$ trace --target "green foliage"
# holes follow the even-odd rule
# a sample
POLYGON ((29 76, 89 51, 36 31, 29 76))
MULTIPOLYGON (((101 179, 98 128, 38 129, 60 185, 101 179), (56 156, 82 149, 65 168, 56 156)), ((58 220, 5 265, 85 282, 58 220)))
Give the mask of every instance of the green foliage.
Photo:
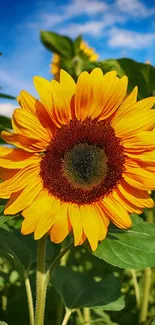
POLYGON ((27 272, 30 266, 31 260, 31 253, 27 246, 25 245, 23 241, 18 238, 15 234, 10 231, 7 231, 3 229, 0 233, 0 256, 4 257, 5 258, 16 267, 22 277, 24 276, 25 272, 27 272))
MULTIPOLYGON (((64 303, 67 307, 71 309, 85 307, 101 306, 108 310, 117 310, 117 305, 118 301, 117 301, 120 297, 120 284, 119 280, 115 278, 113 274, 109 274, 102 280, 98 282, 94 281, 94 279, 89 277, 84 274, 79 273, 66 268, 60 267, 55 270, 52 276, 52 282, 54 286, 63 299, 64 303)), ((123 298, 119 303, 119 308, 124 308, 124 303, 123 298)))
POLYGON ((129 79, 129 85, 128 90, 130 93, 132 89, 136 86, 138 86, 139 92, 139 99, 145 98, 155 94, 155 67, 149 64, 140 63, 128 58, 121 58, 121 59, 114 60, 116 59, 111 59, 100 62, 99 61, 99 65, 104 72, 107 72, 112 70, 116 70, 118 74, 119 78, 120 77, 124 75, 127 75, 129 79))
POLYGON ((0 93, 0 98, 10 99, 15 100, 16 98, 16 97, 2 93, 0 93))
POLYGON ((7 130, 12 128, 11 119, 7 117, 3 116, 0 115, 0 132, 3 130, 7 130))
POLYGON ((70 38, 66 37, 67 36, 62 36, 58 34, 53 32, 41 31, 40 34, 41 41, 42 41, 46 48, 53 52, 63 56, 63 57, 68 59, 73 57, 73 43, 70 38))
POLYGON ((132 226, 132 228, 128 230, 123 230, 113 227, 110 228, 107 236, 105 240, 104 240, 99 244, 97 249, 94 253, 94 255, 105 260, 107 262, 115 266, 125 268, 130 268, 134 269, 141 268, 145 268, 151 266, 155 266, 155 235, 154 237, 155 231, 155 224, 150 224, 143 221, 137 216, 139 222, 132 226))

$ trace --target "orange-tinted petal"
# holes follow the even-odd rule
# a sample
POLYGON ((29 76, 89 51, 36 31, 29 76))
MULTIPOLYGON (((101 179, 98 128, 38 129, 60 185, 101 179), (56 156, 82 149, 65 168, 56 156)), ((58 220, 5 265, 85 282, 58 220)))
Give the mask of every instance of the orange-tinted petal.
POLYGON ((94 118, 99 117, 99 120, 103 120, 108 118, 109 117, 116 111, 118 107, 121 103, 126 93, 128 80, 126 76, 125 76, 120 79, 116 77, 116 72, 114 71, 110 71, 112 72, 107 73, 103 76, 102 87, 100 94, 98 94, 98 107, 96 111, 94 111, 91 117, 94 118))
POLYGON ((46 150, 45 143, 41 140, 37 139, 29 138, 21 134, 14 133, 10 133, 5 131, 4 130, 1 134, 4 141, 10 144, 12 144, 19 148, 23 149, 29 152, 41 152, 46 150))
POLYGON ((34 76, 34 85, 40 97, 41 101, 46 108, 47 110, 49 115, 52 116, 53 100, 51 94, 51 83, 47 80, 41 77, 36 76, 35 78, 34 76))
POLYGON ((131 227, 132 223, 130 218, 127 212, 123 206, 117 201, 113 198, 112 194, 103 199, 102 201, 102 205, 105 213, 110 220, 118 227, 124 229, 131 227))
POLYGON ((11 196, 10 200, 6 203, 4 214, 15 214, 25 209, 29 206, 30 206, 42 189, 43 188, 41 179, 38 176, 36 177, 33 176, 33 182, 31 183, 21 191, 16 193, 13 193, 11 196))
POLYGON ((135 153, 146 150, 155 150, 155 130, 151 131, 146 131, 140 132, 134 135, 133 136, 126 139, 122 140, 123 147, 128 151, 134 152, 135 150, 135 153))
POLYGON ((22 134, 29 138, 33 138, 39 140, 43 142, 44 146, 47 146, 51 139, 51 137, 50 135, 40 122, 37 117, 30 112, 22 109, 15 109, 13 115, 13 120, 14 128, 16 133, 22 134))
POLYGON ((124 197, 125 198, 134 205, 138 207, 144 208, 146 207, 148 208, 152 208, 154 205, 154 203, 152 199, 147 192, 147 191, 140 190, 132 186, 125 182, 125 180, 122 180, 120 184, 118 186, 119 191, 121 192, 124 197))
POLYGON ((127 183, 128 183, 132 186, 144 191, 155 190, 155 173, 147 170, 141 167, 142 168, 134 168, 131 166, 132 167, 126 165, 126 171, 125 171, 123 176, 127 183))
POLYGON ((97 247, 99 238, 99 227, 98 216, 98 212, 96 208, 92 205, 82 205, 81 207, 80 205, 81 221, 82 219, 83 230, 86 236, 93 251, 95 251, 97 247))
POLYGON ((82 226, 80 210, 79 206, 75 204, 70 204, 68 208, 68 213, 71 225, 73 230, 74 238, 74 244, 75 246, 78 245, 81 239, 82 235, 82 226))
POLYGON ((41 159, 40 158, 38 154, 30 153, 23 150, 19 149, 10 148, 0 147, 0 166, 5 168, 12 169, 18 169, 23 168, 33 163, 34 163, 41 159))
POLYGON ((22 214, 25 218, 22 224, 22 234, 29 234, 35 231, 37 225, 40 221, 44 222, 42 224, 42 230, 39 226, 40 234, 37 229, 35 240, 36 239, 37 239, 44 235, 50 228, 52 222, 51 221, 51 216, 53 213, 52 209, 53 201, 53 197, 49 195, 47 191, 43 190, 38 196, 32 204, 22 212, 22 214), (46 220, 43 219, 46 218, 46 220))
POLYGON ((135 132, 139 132, 146 131, 153 128, 155 125, 155 111, 150 109, 154 104, 155 102, 155 97, 149 97, 151 98, 144 99, 140 101, 133 105, 129 111, 122 117, 121 116, 117 119, 116 117, 113 118, 111 122, 113 128, 114 128, 116 135, 117 136, 121 138, 127 137, 131 136, 135 134, 135 132))
POLYGON ((4 181, 9 179, 13 177, 19 170, 17 169, 9 169, 1 167, 0 168, 0 180, 3 180, 4 181))
POLYGON ((68 204, 63 203, 60 207, 59 211, 57 214, 55 218, 54 223, 51 229, 50 234, 51 241, 55 243, 59 243, 63 241, 69 233, 71 229, 71 227, 68 216, 68 204))
POLYGON ((63 91, 63 93, 66 98, 66 100, 70 106, 70 104, 71 100, 73 95, 74 95, 76 89, 76 85, 74 80, 73 79, 65 70, 61 69, 60 72, 60 82, 61 88, 63 91))
MULTIPOLYGON (((113 119, 115 120, 113 121, 118 121, 126 115, 127 113, 132 111, 134 115, 135 109, 135 105, 133 105, 137 103, 137 99, 138 89, 136 86, 131 93, 127 96, 126 97, 121 104, 117 111, 116 111, 113 119)), ((138 110, 138 105, 136 105, 136 106, 138 110)))
POLYGON ((114 190, 112 196, 113 194, 113 198, 121 204, 124 208, 126 210, 130 213, 135 213, 139 214, 143 212, 143 208, 138 207, 134 205, 124 196, 123 195, 119 189, 115 189, 117 190, 114 190))
POLYGON ((75 96, 75 115, 77 119, 82 121, 91 114, 88 113, 91 112, 92 108, 93 104, 94 106, 93 95, 93 90, 88 72, 82 72, 79 77, 77 83, 76 91, 75 96))
POLYGON ((53 225, 54 221, 55 222, 57 214, 59 213, 60 207, 60 200, 57 199, 51 195, 47 193, 44 200, 45 200, 45 208, 46 206, 45 212, 40 218, 37 224, 35 229, 34 236, 35 239, 39 239, 50 230, 53 225), (48 209, 47 206, 47 202, 49 205, 48 209))
POLYGON ((52 79, 51 86, 51 94, 53 101, 52 120, 53 118, 54 123, 59 127, 63 124, 68 124, 71 118, 71 114, 70 103, 68 99, 69 96, 66 96, 66 93, 63 87, 57 81, 53 80, 52 79))
POLYGON ((30 112, 36 116, 42 125, 48 132, 50 135, 55 133, 55 127, 52 121, 51 116, 51 111, 50 113, 42 103, 26 91, 21 91, 20 96, 19 95, 21 105, 23 109, 28 111, 29 112, 30 112))
POLYGON ((3 197, 3 191, 4 193, 8 192, 8 194, 13 194, 11 193, 17 192, 21 190, 26 187, 26 186, 32 182, 33 178, 35 178, 39 175, 40 171, 40 167, 38 164, 35 164, 28 166, 18 171, 12 178, 0 183, 0 197, 3 197))

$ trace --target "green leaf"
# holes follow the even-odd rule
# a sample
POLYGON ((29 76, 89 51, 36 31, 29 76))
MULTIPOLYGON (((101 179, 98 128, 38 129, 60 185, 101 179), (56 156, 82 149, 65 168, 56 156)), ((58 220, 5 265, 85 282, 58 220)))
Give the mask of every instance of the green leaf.
POLYGON ((0 130, 9 129, 11 129, 12 128, 11 119, 7 117, 3 116, 0 115, 0 130))
POLYGON ((0 215, 0 228, 7 222, 17 217, 15 216, 17 215, 6 216, 2 215, 1 217, 0 215))
POLYGON ((0 255, 8 260, 17 267, 19 271, 21 276, 23 276, 24 272, 28 270, 30 265, 31 259, 31 253, 27 246, 24 244, 22 240, 21 240, 10 231, 6 231, 1 229, 0 234, 0 255))
POLYGON ((139 90, 138 94, 138 98, 141 99, 153 95, 155 91, 155 68, 149 64, 140 63, 128 58, 121 58, 123 59, 114 60, 116 59, 111 59, 99 62, 98 64, 102 69, 105 73, 112 70, 116 70, 118 74, 119 78, 120 77, 124 75, 128 75, 129 81, 128 91, 131 92, 133 88, 137 85, 139 90))
POLYGON ((155 319, 151 324, 151 325, 155 325, 155 319))
POLYGON ((85 307, 101 306, 103 307, 109 305, 108 310, 110 309, 110 304, 116 301, 120 296, 120 284, 119 280, 115 278, 113 274, 108 274, 103 280, 96 283, 94 279, 89 277, 84 274, 76 272, 68 268, 58 267, 53 273, 52 277, 52 281, 53 285, 62 298, 66 306, 71 309, 85 307))
POLYGON ((0 93, 0 98, 10 99, 15 100, 16 100, 16 97, 6 94, 2 93, 0 93))
POLYGON ((0 325, 8 325, 6 322, 2 321, 0 321, 0 325))
POLYGON ((74 41, 74 42, 75 56, 77 52, 78 53, 79 53, 80 45, 80 44, 82 40, 82 36, 80 34, 74 41))
POLYGON ((59 35, 59 34, 52 32, 45 31, 41 31, 40 33, 40 37, 42 42, 45 46, 45 47, 51 51, 60 55, 67 59, 72 58, 74 54, 74 48, 72 40, 68 37, 59 35))
POLYGON ((133 221, 133 226, 130 230, 125 230, 119 229, 113 226, 110 228, 106 239, 103 240, 98 246, 97 250, 93 254, 97 257, 104 260, 109 263, 115 266, 122 268, 130 268, 135 269, 139 268, 143 269, 143 268, 155 266, 155 224, 150 224, 144 221, 140 221, 141 219, 137 217, 139 221, 135 225, 133 221))
POLYGON ((95 310, 93 309, 97 310, 101 310, 114 311, 119 311, 125 308, 125 298, 124 296, 120 296, 119 298, 112 302, 107 304, 102 307, 102 306, 100 307, 96 307, 92 309, 95 310))

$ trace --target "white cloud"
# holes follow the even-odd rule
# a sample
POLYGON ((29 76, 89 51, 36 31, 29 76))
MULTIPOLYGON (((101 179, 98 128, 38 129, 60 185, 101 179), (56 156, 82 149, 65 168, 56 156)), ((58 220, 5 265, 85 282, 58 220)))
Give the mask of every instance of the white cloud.
POLYGON ((155 6, 154 8, 150 8, 148 7, 143 3, 139 0, 116 0, 116 7, 118 11, 128 16, 132 17, 136 17, 140 19, 149 17, 150 16, 154 15, 155 11, 155 6))
POLYGON ((16 107, 17 109, 17 104, 16 106, 14 105, 9 102, 4 102, 6 103, 0 103, 0 115, 4 116, 11 117, 13 112, 16 107))
POLYGON ((108 41, 108 45, 113 48, 115 48, 119 47, 125 49, 125 48, 136 49, 140 49, 145 48, 148 46, 154 45, 153 44, 154 39, 155 41, 155 33, 140 33, 123 29, 115 28, 113 28, 110 32, 110 37, 108 41))
MULTIPOLYGON (((44 28, 46 28, 51 27, 70 19, 71 18, 78 16, 83 15, 93 16, 97 14, 101 14, 105 12, 108 8, 108 6, 105 1, 93 0, 83 0, 81 4, 81 0, 72 0, 68 5, 64 5, 59 7, 59 14, 55 14, 43 13, 41 16, 42 22, 43 20, 44 28)), ((29 27, 31 26, 29 23, 29 27)))
POLYGON ((102 21, 92 21, 90 22, 89 22, 81 24, 70 24, 66 27, 62 28, 59 28, 58 31, 60 33, 69 35, 71 37, 75 37, 79 34, 84 34, 96 36, 100 36, 104 27, 104 22, 102 21))

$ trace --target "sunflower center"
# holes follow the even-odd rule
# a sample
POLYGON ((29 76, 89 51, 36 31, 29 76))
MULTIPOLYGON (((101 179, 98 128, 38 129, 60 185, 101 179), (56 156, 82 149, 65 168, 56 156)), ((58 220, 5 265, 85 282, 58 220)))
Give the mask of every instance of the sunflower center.
POLYGON ((90 189, 91 187, 96 185, 100 183, 104 178, 106 174, 107 168, 107 158, 103 148, 97 147, 96 145, 92 145, 87 143, 84 143, 73 146, 72 150, 66 152, 64 156, 64 160, 62 165, 64 174, 68 180, 75 187, 90 189))
POLYGON ((59 129, 49 145, 45 153, 42 157, 40 165, 40 175, 42 179, 43 185, 48 191, 52 195, 58 198, 63 202, 70 202, 80 204, 89 204, 98 201, 108 194, 115 188, 122 178, 122 174, 124 170, 124 164, 125 160, 122 146, 120 140, 116 136, 114 131, 109 122, 92 120, 89 118, 82 122, 77 120, 71 121, 68 125, 64 125, 59 129))

